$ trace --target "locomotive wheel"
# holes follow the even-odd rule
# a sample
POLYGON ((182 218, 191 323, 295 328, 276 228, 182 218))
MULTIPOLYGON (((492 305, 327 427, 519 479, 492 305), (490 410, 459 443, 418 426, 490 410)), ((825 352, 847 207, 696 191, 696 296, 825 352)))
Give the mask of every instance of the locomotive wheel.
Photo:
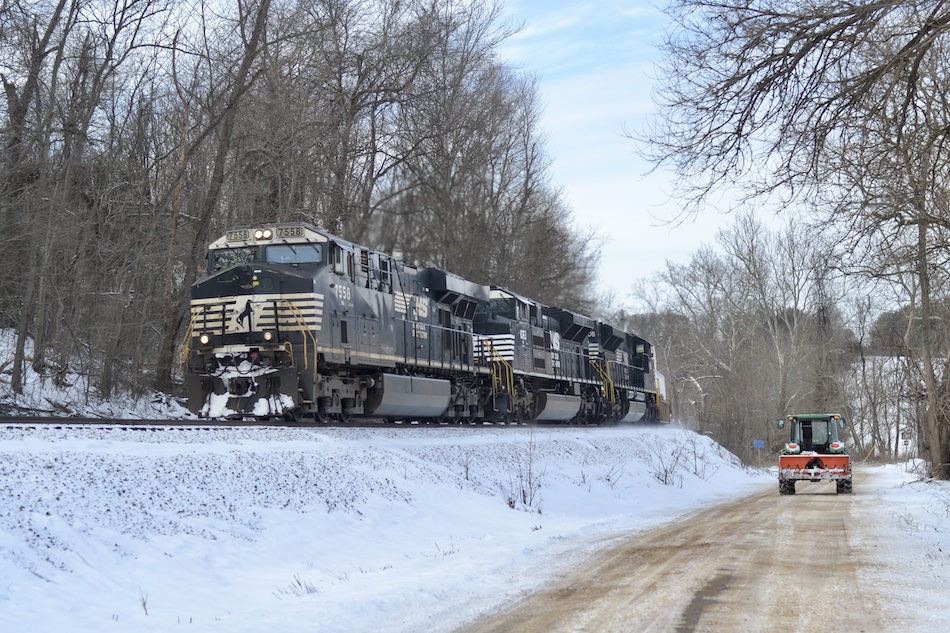
POLYGON ((329 403, 330 398, 318 398, 317 405, 313 410, 313 415, 316 422, 323 423, 327 423, 330 417, 327 411, 327 406, 329 403))
POLYGON ((444 426, 456 423, 458 421, 456 417, 447 413, 428 419, 426 423, 431 422, 435 424, 444 426))
POLYGON ((355 405, 355 400, 351 398, 342 398, 340 402, 341 410, 339 418, 342 423, 348 423, 351 421, 353 414, 353 408, 355 405))

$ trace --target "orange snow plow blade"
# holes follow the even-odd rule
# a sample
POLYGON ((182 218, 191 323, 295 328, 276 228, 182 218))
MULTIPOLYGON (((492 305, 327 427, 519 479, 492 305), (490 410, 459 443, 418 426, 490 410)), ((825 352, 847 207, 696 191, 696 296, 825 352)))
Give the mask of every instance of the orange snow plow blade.
POLYGON ((791 479, 821 480, 846 479, 851 479, 851 457, 846 454, 839 455, 817 454, 801 454, 797 455, 780 455, 780 478, 791 479))

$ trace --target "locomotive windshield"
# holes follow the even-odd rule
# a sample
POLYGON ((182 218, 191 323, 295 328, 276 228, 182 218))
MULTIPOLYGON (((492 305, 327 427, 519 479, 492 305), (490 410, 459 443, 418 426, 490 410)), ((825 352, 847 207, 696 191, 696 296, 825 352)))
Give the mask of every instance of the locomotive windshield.
POLYGON ((209 253, 209 275, 238 265, 249 264, 255 261, 257 251, 256 247, 244 247, 242 248, 221 249, 213 250, 209 253))
POLYGON ((269 263, 282 264, 299 264, 318 263, 322 262, 322 251, 321 244, 307 243, 300 244, 290 244, 270 245, 266 247, 266 260, 269 263))
MULTIPOLYGON (((285 244, 268 245, 265 249, 265 262, 275 264, 308 264, 321 263, 323 259, 323 249, 321 244, 309 243, 285 244)), ((258 248, 254 246, 212 250, 209 255, 209 275, 239 265, 251 264, 259 260, 258 248)))

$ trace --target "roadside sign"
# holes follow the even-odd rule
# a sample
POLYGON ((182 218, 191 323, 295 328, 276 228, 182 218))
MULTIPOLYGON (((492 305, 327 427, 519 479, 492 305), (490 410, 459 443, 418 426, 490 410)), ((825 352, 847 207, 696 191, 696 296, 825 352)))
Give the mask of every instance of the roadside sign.
POLYGON ((756 449, 764 449, 765 447, 765 442, 762 440, 754 440, 753 447, 756 449))

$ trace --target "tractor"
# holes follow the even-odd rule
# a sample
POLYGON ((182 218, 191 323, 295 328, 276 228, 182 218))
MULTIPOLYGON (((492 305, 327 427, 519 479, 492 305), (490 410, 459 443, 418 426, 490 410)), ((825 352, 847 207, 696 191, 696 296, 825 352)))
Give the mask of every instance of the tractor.
POLYGON ((852 474, 851 457, 846 451, 843 443, 838 438, 838 431, 845 428, 845 420, 839 414, 806 414, 802 415, 790 415, 777 422, 778 429, 790 429, 789 439, 779 457, 779 491, 781 495, 794 495, 796 481, 810 481, 814 482, 834 480, 838 494, 850 494, 852 490, 852 474))

